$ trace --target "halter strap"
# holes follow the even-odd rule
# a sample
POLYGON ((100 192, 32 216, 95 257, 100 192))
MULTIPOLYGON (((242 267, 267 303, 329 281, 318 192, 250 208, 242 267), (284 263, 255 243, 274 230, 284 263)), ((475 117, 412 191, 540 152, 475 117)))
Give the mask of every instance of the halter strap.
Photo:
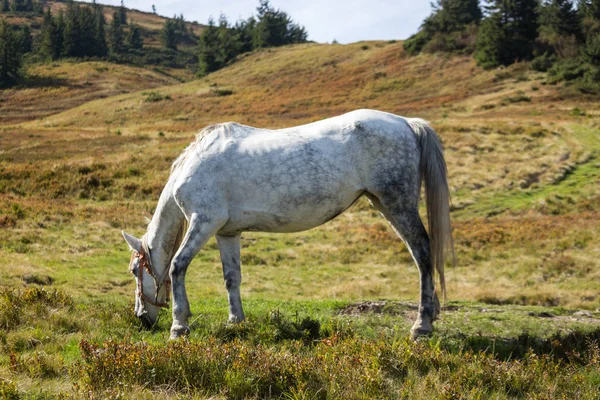
POLYGON ((142 238, 142 247, 140 253, 134 250, 129 264, 132 265, 134 258, 138 258, 139 264, 137 275, 138 275, 138 286, 137 295, 143 300, 156 307, 165 308, 169 307, 171 281, 168 274, 169 270, 168 267, 158 279, 152 263, 150 255, 150 250, 147 244, 145 234, 142 238), (153 299, 143 293, 143 273, 144 269, 153 278, 156 290, 155 298, 153 299), (163 284, 166 286, 166 298, 164 302, 158 302, 158 294, 163 284))

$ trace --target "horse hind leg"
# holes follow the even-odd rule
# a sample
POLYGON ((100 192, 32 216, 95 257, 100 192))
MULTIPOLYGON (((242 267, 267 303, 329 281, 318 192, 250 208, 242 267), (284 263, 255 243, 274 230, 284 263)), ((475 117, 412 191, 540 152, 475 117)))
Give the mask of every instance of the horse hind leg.
POLYGON ((229 311, 229 315, 228 322, 233 323, 242 322, 245 318, 242 305, 240 293, 240 286, 242 278, 241 273, 240 250, 240 235, 228 236, 217 235, 216 237, 220 253, 223 269, 223 275, 226 289, 228 293, 229 311))
POLYGON ((433 330, 433 322, 440 313, 440 304, 434 289, 433 268, 430 251, 430 240, 419 215, 417 207, 408 207, 396 199, 389 201, 385 199, 380 199, 369 193, 368 197, 375 208, 381 212, 401 239, 405 242, 418 268, 420 275, 420 304, 417 319, 411 329, 411 333, 414 337, 431 334, 433 330))

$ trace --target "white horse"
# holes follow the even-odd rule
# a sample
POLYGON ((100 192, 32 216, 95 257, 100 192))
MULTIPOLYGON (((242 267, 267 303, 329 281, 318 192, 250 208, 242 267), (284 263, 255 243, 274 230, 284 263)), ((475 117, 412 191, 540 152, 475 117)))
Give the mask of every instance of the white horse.
POLYGON ((413 336, 432 333, 432 323, 439 313, 439 302, 434 289, 434 268, 438 271, 444 295, 444 256, 452 247, 452 240, 446 167, 440 142, 434 130, 424 121, 371 110, 358 110, 337 117, 301 126, 278 130, 259 129, 234 123, 219 124, 205 128, 176 160, 145 235, 140 240, 123 232, 123 236, 134 252, 129 266, 137 282, 135 312, 146 326, 156 323, 160 307, 168 307, 171 283, 173 300, 171 339, 189 333, 188 320, 191 315, 184 282, 187 267, 211 236, 216 235, 229 302, 229 322, 243 322, 244 316, 240 295, 240 234, 245 231, 296 232, 319 226, 339 215, 363 195, 380 211, 407 246, 420 272, 421 292, 418 316, 411 330, 413 336), (418 213, 421 180, 424 180, 431 242, 418 213))

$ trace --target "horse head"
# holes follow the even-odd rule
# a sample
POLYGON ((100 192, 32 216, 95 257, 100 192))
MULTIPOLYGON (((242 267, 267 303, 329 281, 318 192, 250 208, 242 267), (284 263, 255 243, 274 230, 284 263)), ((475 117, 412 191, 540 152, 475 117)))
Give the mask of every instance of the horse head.
POLYGON ((162 276, 157 276, 156 271, 153 266, 149 248, 145 242, 145 237, 139 239, 122 231, 123 237, 133 252, 129 266, 129 272, 132 273, 136 282, 135 305, 134 313, 146 328, 150 328, 157 322, 160 309, 169 305, 170 280, 168 276, 168 268, 162 276))

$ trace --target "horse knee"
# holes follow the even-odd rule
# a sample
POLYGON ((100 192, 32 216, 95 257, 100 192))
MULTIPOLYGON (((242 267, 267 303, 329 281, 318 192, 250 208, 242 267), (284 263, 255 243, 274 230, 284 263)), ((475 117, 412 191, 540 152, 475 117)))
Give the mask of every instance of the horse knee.
POLYGON ((225 286, 227 290, 235 289, 239 288, 239 287, 241 283, 241 275, 235 272, 226 272, 224 275, 224 280, 225 286))
POLYGON ((172 280, 173 280, 185 274, 186 271, 189 264, 183 260, 180 260, 177 259, 173 260, 172 265, 170 271, 170 276, 172 280))

